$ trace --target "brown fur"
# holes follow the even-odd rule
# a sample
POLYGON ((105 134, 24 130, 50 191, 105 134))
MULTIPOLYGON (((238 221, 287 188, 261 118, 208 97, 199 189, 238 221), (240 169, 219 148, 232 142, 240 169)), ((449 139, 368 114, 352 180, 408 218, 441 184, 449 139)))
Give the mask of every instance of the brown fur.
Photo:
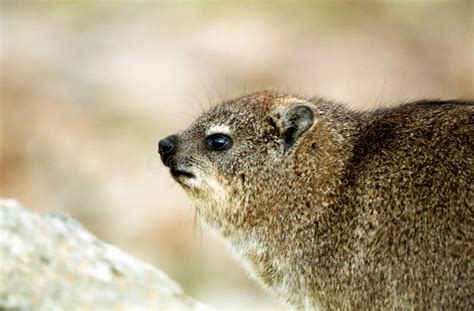
POLYGON ((396 108, 372 112, 354 112, 341 105, 317 98, 306 99, 270 91, 264 91, 225 102, 202 116, 189 128, 179 134, 177 152, 174 158, 176 165, 196 175, 194 182, 187 177, 175 176, 193 200, 199 214, 206 223, 229 242, 231 247, 257 281, 278 299, 299 308, 348 309, 473 309, 474 281, 473 217, 474 139, 474 106, 472 102, 448 101, 425 101, 405 104, 396 108), (298 138, 294 146, 286 153, 282 147, 283 113, 299 103, 312 108, 315 117, 312 126, 298 138), (231 149, 219 152, 204 150, 202 142, 210 125, 228 125, 234 145, 231 149))

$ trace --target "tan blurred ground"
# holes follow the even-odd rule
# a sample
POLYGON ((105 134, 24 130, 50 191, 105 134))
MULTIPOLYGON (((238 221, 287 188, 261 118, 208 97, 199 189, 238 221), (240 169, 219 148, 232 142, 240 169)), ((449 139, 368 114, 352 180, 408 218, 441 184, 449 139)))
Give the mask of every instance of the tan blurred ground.
POLYGON ((231 2, 188 2, 178 4, 151 2, 48 1, 43 3, 1 1, 0 196, 17 198, 27 206, 40 210, 59 210, 73 215, 98 236, 159 267, 181 283, 187 293, 218 308, 275 308, 275 304, 248 279, 241 268, 233 262, 222 245, 200 226, 185 194, 171 179, 156 155, 157 140, 184 127, 213 102, 264 87, 278 88, 306 95, 321 95, 359 107, 372 107, 420 98, 473 98, 474 46, 473 1, 435 1, 364 2, 360 4, 341 2, 264 2, 238 5, 231 2))

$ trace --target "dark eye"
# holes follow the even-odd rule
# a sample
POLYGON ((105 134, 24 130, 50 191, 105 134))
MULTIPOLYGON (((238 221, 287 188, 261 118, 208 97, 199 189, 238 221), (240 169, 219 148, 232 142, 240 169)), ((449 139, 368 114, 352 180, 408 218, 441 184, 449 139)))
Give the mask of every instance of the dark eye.
POLYGON ((221 151, 229 149, 232 145, 232 139, 228 136, 224 134, 214 134, 205 138, 204 143, 206 149, 213 151, 221 151))

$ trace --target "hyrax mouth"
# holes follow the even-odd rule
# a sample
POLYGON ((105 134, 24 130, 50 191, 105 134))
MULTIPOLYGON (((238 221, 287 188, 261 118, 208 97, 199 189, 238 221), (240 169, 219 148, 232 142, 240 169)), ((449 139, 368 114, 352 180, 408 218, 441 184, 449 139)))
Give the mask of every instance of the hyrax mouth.
POLYGON ((171 167, 170 170, 172 176, 176 178, 182 177, 187 178, 195 178, 196 176, 192 173, 175 167, 171 167))

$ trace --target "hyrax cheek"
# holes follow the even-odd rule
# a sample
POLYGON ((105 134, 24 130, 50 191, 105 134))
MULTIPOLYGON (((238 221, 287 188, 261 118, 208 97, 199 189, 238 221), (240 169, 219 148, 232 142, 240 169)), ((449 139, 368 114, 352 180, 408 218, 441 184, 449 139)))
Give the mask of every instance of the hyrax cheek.
POLYGON ((209 195, 213 200, 218 201, 224 202, 227 198, 227 192, 225 187, 222 182, 210 176, 206 176, 206 178, 202 180, 202 188, 206 188, 204 189, 209 192, 209 195))

